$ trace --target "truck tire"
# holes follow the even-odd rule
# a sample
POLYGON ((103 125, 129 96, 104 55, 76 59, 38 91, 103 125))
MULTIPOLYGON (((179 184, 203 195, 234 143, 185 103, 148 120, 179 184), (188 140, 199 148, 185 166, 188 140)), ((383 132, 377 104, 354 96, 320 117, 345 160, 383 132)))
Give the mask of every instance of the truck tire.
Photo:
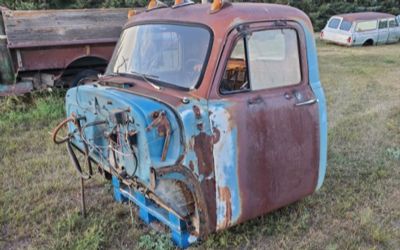
POLYGON ((96 70, 91 69, 87 69, 78 73, 73 79, 70 85, 70 87, 76 87, 76 86, 84 84, 84 81, 87 80, 91 79, 95 80, 98 79, 98 75, 100 72, 96 70))

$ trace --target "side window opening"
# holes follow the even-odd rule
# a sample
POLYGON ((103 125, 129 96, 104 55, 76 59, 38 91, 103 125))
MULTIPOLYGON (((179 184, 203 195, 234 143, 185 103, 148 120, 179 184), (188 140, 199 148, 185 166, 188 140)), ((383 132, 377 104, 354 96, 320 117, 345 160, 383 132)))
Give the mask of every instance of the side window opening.
POLYGON ((231 93, 250 89, 249 88, 248 79, 247 62, 245 48, 244 38, 237 41, 233 49, 229 58, 228 59, 225 71, 223 77, 220 90, 223 93, 231 93))
POLYGON ((254 32, 248 39, 248 52, 250 87, 251 85, 252 90, 256 90, 280 87, 298 84, 301 82, 301 72, 297 33, 294 29, 279 29, 254 32))
POLYGON ((397 26, 399 26, 396 20, 395 19, 391 19, 389 22, 389 28, 399 27, 397 26))
POLYGON ((357 32, 361 32, 375 30, 377 29, 377 21, 375 20, 371 21, 363 21, 358 23, 357 26, 356 30, 357 32))
POLYGON ((352 26, 352 22, 347 21, 343 20, 340 26, 340 30, 346 31, 350 31, 350 30, 352 26))
POLYGON ((246 37, 246 39, 242 38, 236 43, 227 62, 220 89, 221 93, 226 94, 247 91, 254 91, 282 87, 299 84, 302 79, 300 57, 297 33, 294 29, 287 28, 283 29, 275 29, 259 31, 254 32, 246 37))
POLYGON ((384 29, 388 28, 388 21, 386 20, 380 20, 379 23, 379 29, 384 29))

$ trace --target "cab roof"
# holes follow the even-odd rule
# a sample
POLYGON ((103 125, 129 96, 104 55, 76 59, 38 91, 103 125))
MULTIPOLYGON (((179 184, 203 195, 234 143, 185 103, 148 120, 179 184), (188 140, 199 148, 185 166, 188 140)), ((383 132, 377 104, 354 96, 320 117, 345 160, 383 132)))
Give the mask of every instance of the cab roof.
POLYGON ((335 16, 340 17, 347 21, 351 22, 356 21, 366 21, 379 19, 388 18, 394 18, 395 16, 390 14, 377 12, 361 12, 357 13, 352 13, 337 15, 335 16))
POLYGON ((275 4, 255 3, 226 3, 221 10, 215 13, 210 14, 211 4, 207 3, 208 4, 194 4, 173 8, 172 7, 155 9, 141 13, 135 16, 127 23, 126 28, 140 23, 153 22, 171 22, 194 23, 206 25, 211 28, 214 32, 221 29, 229 30, 233 27, 239 24, 244 23, 261 21, 284 20, 289 20, 298 21, 304 24, 312 31, 312 25, 310 20, 306 14, 298 9, 288 6, 275 4))

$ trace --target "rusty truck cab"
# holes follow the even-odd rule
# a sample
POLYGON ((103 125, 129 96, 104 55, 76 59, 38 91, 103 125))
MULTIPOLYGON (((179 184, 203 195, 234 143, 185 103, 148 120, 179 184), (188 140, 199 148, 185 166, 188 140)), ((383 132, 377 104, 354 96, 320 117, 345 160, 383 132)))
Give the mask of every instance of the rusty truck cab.
POLYGON ((316 50, 311 22, 303 12, 292 7, 268 4, 233 3, 215 7, 209 4, 185 4, 172 7, 155 8, 135 16, 126 24, 107 71, 97 84, 82 86, 69 90, 66 99, 70 136, 66 139, 71 157, 83 177, 87 176, 74 158, 74 147, 85 153, 88 163, 96 163, 106 176, 112 177, 117 201, 130 200, 140 207, 140 217, 147 222, 155 219, 172 228, 174 241, 180 246, 185 246, 195 237, 203 237, 215 231, 224 229, 262 215, 310 195, 322 185, 326 169, 327 123, 325 100, 319 77, 316 50))

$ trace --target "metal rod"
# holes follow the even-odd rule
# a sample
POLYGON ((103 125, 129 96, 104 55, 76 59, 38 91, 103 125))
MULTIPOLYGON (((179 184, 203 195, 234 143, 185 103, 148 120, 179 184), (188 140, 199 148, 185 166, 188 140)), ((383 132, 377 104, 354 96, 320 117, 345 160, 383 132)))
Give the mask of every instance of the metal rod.
POLYGON ((84 178, 80 178, 81 182, 81 211, 83 218, 86 218, 86 210, 85 195, 84 182, 84 178))

